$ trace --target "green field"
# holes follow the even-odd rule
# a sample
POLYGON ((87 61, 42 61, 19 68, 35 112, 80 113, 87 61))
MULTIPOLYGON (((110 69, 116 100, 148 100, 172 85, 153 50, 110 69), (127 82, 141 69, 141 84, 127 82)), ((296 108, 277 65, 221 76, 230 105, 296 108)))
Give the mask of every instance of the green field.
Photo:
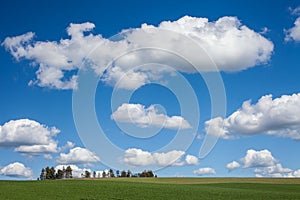
POLYGON ((130 200, 135 199, 149 199, 153 200, 158 199, 202 199, 261 199, 265 200, 284 199, 300 199, 300 179, 283 179, 231 178, 113 178, 107 179, 85 180, 66 180, 44 181, 0 181, 0 200, 13 199, 74 199, 82 200, 105 199, 126 199, 130 200))

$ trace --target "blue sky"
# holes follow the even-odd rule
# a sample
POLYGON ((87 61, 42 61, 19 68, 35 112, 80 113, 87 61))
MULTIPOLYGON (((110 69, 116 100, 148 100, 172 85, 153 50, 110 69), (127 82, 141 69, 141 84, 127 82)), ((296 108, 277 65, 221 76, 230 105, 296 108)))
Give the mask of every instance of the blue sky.
POLYGON ((1 2, 0 24, 3 28, 0 32, 1 87, 0 120, 0 179, 34 179, 39 176, 41 168, 48 166, 72 165, 79 173, 84 170, 98 171, 110 168, 138 172, 144 169, 154 169, 159 176, 197 176, 244 177, 265 176, 300 177, 300 163, 298 159, 300 132, 299 54, 300 28, 300 1, 255 1, 243 2, 231 0, 226 2, 220 1, 154 1, 150 3, 138 1, 121 2, 101 1, 74 1, 55 2, 51 1, 1 2), (206 143, 208 147, 205 156, 200 147, 206 143))

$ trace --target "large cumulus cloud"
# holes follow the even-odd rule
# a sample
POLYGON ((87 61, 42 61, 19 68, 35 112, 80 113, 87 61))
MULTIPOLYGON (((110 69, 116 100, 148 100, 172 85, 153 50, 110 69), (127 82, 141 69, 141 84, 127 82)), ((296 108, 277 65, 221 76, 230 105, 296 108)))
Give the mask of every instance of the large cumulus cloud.
POLYGON ((157 26, 143 24, 138 28, 123 30, 119 36, 112 39, 108 39, 99 34, 95 35, 90 31, 95 28, 94 24, 89 22, 78 24, 70 24, 66 31, 71 38, 58 41, 36 41, 34 32, 30 32, 14 37, 7 37, 2 44, 16 60, 26 59, 38 67, 36 73, 36 78, 30 81, 30 84, 36 84, 42 87, 61 89, 72 89, 77 88, 77 70, 86 67, 82 65, 83 59, 88 58, 90 68, 98 75, 103 75, 102 81, 113 86, 122 78, 124 83, 117 86, 127 89, 134 89, 145 84, 154 79, 162 79, 161 75, 169 71, 162 66, 148 68, 140 65, 146 62, 166 64, 181 72, 190 73, 196 72, 195 68, 183 62, 174 55, 178 55, 191 61, 201 71, 239 71, 268 62, 273 51, 273 43, 259 33, 242 24, 238 18, 225 16, 215 21, 210 21, 206 18, 185 16, 175 21, 163 21, 157 26), (143 48, 149 48, 142 51, 137 51, 124 56, 116 62, 112 61, 124 53, 143 48), (218 68, 212 66, 210 58, 214 61, 218 68), (148 50, 155 47, 156 51, 148 50), (110 62, 114 63, 107 67, 110 62))

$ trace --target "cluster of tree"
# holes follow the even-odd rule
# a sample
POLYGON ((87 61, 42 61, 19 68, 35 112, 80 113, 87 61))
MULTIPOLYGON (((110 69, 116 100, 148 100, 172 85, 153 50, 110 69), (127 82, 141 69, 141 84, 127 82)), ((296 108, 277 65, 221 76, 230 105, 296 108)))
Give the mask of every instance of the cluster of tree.
POLYGON ((146 170, 141 173, 139 173, 138 172, 137 177, 157 177, 157 175, 153 175, 155 174, 150 170, 146 171, 146 170))
POLYGON ((69 166, 67 166, 67 168, 59 169, 57 171, 53 168, 55 167, 47 167, 42 169, 41 171, 40 178, 38 179, 43 180, 50 180, 59 179, 68 178, 72 178, 72 168, 69 166))
POLYGON ((98 171, 98 175, 96 171, 93 172, 93 178, 102 178, 100 177, 104 178, 111 177, 115 177, 114 171, 112 169, 108 170, 108 173, 107 171, 103 171, 101 175, 98 171))
POLYGON ((100 172, 93 171, 93 173, 90 172, 86 170, 81 176, 83 178, 106 178, 123 177, 156 177, 158 176, 153 174, 152 170, 145 170, 141 173, 139 173, 133 174, 130 170, 124 171, 126 170, 119 171, 121 170, 116 170, 116 176, 112 169, 104 171, 100 172))
MULTIPOLYGON (((109 170, 103 171, 101 175, 98 171, 98 175, 96 171, 91 172, 87 170, 83 173, 81 175, 82 178, 91 178, 91 176, 94 178, 104 178, 123 177, 158 177, 151 171, 153 170, 145 170, 141 173, 138 173, 134 174, 129 170, 125 171, 125 170, 120 171, 116 169, 116 176, 112 169, 109 170)), ((72 173, 72 168, 69 166, 65 167, 67 168, 63 167, 63 170, 59 169, 56 171, 54 167, 47 167, 42 169, 40 175, 39 180, 45 180, 64 179, 73 178, 72 173)))
MULTIPOLYGON (((139 173, 133 174, 130 170, 124 171, 126 170, 122 170, 121 172, 118 170, 116 170, 116 176, 111 168, 108 172, 108 173, 104 171, 103 170, 101 178, 114 177, 157 177, 157 175, 153 175, 155 174, 150 170, 146 171, 146 170, 141 173, 139 173)), ((96 172, 94 170, 93 174, 93 178, 100 178, 100 175, 97 176, 96 172)))

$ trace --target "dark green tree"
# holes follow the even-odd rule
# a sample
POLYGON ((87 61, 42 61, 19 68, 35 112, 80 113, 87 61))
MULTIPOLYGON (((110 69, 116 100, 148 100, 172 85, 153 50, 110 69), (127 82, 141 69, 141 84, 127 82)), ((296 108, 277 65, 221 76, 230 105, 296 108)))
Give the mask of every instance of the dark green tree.
POLYGON ((149 171, 144 170, 143 172, 138 174, 138 177, 154 177, 154 175, 152 171, 153 170, 147 170, 149 171))
POLYGON ((145 177, 154 177, 154 175, 152 171, 153 170, 148 170, 147 172, 147 176, 145 177))
POLYGON ((84 176, 86 178, 90 178, 91 177, 91 173, 90 172, 86 170, 84 176))
POLYGON ((50 179, 53 180, 55 179, 55 171, 54 167, 51 167, 50 170, 50 179))
POLYGON ((45 180, 46 178, 46 170, 43 168, 42 168, 40 176, 40 180, 45 180))
POLYGON ((58 169, 55 177, 57 178, 55 179, 60 179, 64 178, 64 171, 59 169, 58 169))
POLYGON ((128 170, 126 176, 127 177, 131 177, 132 174, 130 170, 128 170))
POLYGON ((62 168, 63 173, 63 177, 61 178, 66 178, 66 170, 64 166, 63 165, 63 170, 62 168))
POLYGON ((106 178, 107 175, 105 171, 103 171, 102 174, 102 178, 106 178))
POLYGON ((109 171, 109 177, 115 177, 114 172, 111 168, 109 171))
POLYGON ((68 178, 72 178, 72 168, 70 166, 66 166, 68 167, 65 169, 65 177, 68 178))
POLYGON ((46 167, 45 172, 46 170, 46 179, 51 180, 55 179, 55 171, 54 167, 48 168, 50 167, 46 167))
POLYGON ((50 168, 48 166, 45 168, 46 174, 46 179, 50 179, 50 168))
POLYGON ((124 169, 121 173, 121 177, 126 177, 127 175, 126 171, 124 169))
POLYGON ((116 170, 116 173, 117 177, 120 177, 120 171, 118 170, 116 170))

